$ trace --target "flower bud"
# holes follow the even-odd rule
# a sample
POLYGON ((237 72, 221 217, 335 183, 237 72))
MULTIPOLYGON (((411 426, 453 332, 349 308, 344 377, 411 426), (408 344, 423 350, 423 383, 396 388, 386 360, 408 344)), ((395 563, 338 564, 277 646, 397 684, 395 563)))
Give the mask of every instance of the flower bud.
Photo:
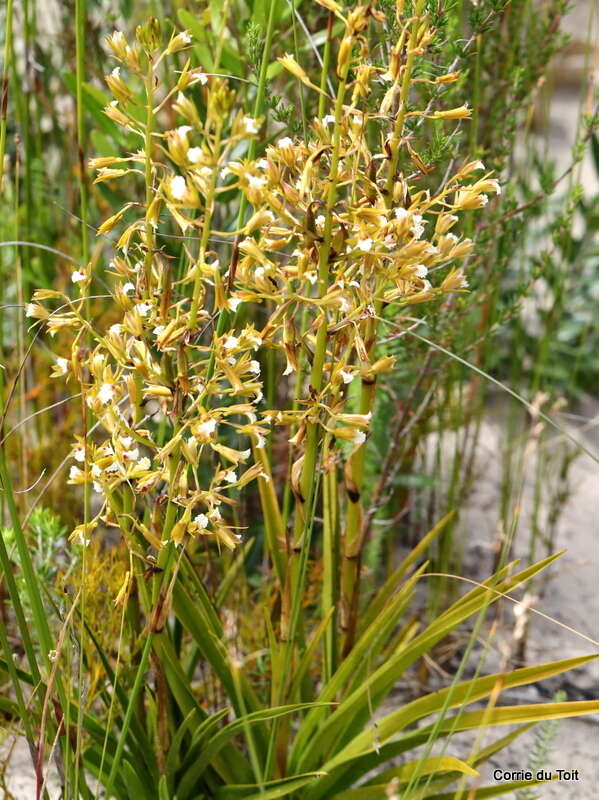
POLYGON ((153 56, 157 53, 161 46, 161 28, 159 20, 152 16, 145 24, 139 25, 136 29, 136 35, 137 39, 144 50, 149 57, 153 56))
POLYGON ((126 103, 131 99, 131 92, 123 80, 120 76, 120 67, 115 67, 111 73, 111 74, 105 77, 106 83, 114 96, 119 102, 126 103))
POLYGON ((180 51, 186 48, 193 42, 190 34, 188 31, 183 31, 172 37, 165 52, 170 55, 180 51))

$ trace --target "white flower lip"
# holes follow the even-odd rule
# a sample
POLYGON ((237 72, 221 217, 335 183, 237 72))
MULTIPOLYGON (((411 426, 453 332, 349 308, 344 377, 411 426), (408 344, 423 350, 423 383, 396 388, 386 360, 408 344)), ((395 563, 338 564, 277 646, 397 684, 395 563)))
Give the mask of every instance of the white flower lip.
POLYGON ((113 385, 104 382, 101 386, 97 394, 97 398, 101 403, 106 404, 110 402, 114 397, 115 393, 113 385))
POLYGON ((146 317, 150 311, 152 307, 149 303, 143 302, 135 305, 135 309, 141 317, 146 317))
POLYGON ((257 189, 261 188, 266 185, 267 181, 265 178, 249 174, 247 177, 249 188, 257 189))
POLYGON ((173 197, 177 200, 183 200, 187 192, 187 184, 184 176, 176 175, 170 179, 170 191, 173 197))
POLYGON ((200 513, 194 517, 194 522, 200 529, 204 530, 208 528, 210 522, 208 517, 205 513, 200 513))
POLYGON ((246 134, 255 134, 259 133, 259 128, 257 122, 253 117, 245 116, 242 120, 242 125, 246 134))
POLYGON ((208 437, 212 435, 216 430, 217 424, 216 419, 211 418, 199 424, 197 429, 198 433, 203 436, 208 437))

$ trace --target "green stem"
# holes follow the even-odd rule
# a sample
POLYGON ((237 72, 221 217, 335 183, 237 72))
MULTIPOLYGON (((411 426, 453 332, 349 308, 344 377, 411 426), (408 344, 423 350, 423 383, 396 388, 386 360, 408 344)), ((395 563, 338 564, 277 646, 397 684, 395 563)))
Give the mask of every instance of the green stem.
POLYGON ((13 0, 7 0, 6 9, 5 32, 4 50, 2 76, 2 83, 0 89, 0 194, 3 190, 4 166, 4 160, 6 143, 8 107, 9 83, 9 65, 11 61, 12 51, 13 27, 13 0))
MULTIPOLYGON (((274 32, 275 10, 278 0, 271 0, 269 10, 266 36, 263 51, 253 114, 257 119, 262 113, 266 93, 267 75, 274 32)), ((229 323, 229 314, 227 309, 222 309, 219 315, 216 330, 216 337, 222 336, 229 323)), ((248 202, 245 194, 241 194, 236 229, 240 230, 244 223, 248 202)), ((256 154, 257 140, 251 139, 248 149, 248 159, 253 160, 256 154)), ((207 374, 208 381, 213 374, 215 363, 215 356, 213 351, 210 357, 207 374)))
MULTIPOLYGON (((363 518, 362 497, 366 448, 364 443, 350 457, 349 469, 347 521, 343 544, 342 585, 342 626, 345 632, 344 653, 352 649, 356 629, 359 594, 361 554, 363 543, 363 518)), ((386 187, 386 204, 389 209, 393 203, 393 194, 399 162, 404 125, 408 108, 408 101, 415 56, 416 42, 425 0, 417 0, 407 48, 408 53, 402 76, 398 111, 394 125, 386 187)), ((367 414, 373 411, 376 393, 376 376, 362 379, 358 413, 367 414)), ((378 300, 375 304, 375 318, 367 320, 364 338, 369 357, 373 356, 376 344, 377 324, 383 305, 378 300)))
POLYGON ((153 255, 155 247, 155 239, 154 228, 150 219, 149 210, 154 196, 153 177, 152 143, 154 92, 154 64, 152 58, 148 56, 148 74, 145 80, 146 99, 147 105, 146 111, 145 138, 144 148, 145 152, 145 225, 144 229, 146 250, 144 258, 144 271, 147 297, 151 297, 153 255))
MULTIPOLYGON (((332 157, 328 180, 329 184, 327 195, 323 241, 319 254, 318 283, 319 299, 328 292, 329 265, 332 243, 332 223, 333 211, 337 198, 338 171, 340 156, 341 128, 341 119, 349 69, 349 58, 339 84, 335 106, 335 118, 332 157)), ((300 484, 302 495, 301 504, 306 503, 309 507, 314 478, 314 472, 316 463, 320 426, 316 420, 307 424, 306 445, 300 484)), ((316 394, 320 393, 323 385, 327 338, 327 311, 323 311, 322 318, 318 329, 313 362, 310 374, 310 385, 316 394)), ((292 550, 300 549, 303 529, 303 514, 296 515, 292 550)))
MULTIPOLYGON (((88 219, 88 197, 86 179, 85 146, 85 127, 83 93, 83 86, 85 71, 85 40, 86 0, 76 0, 75 10, 76 58, 76 108, 78 157, 79 165, 81 257, 84 270, 88 268, 89 256, 88 219)), ((84 649, 85 627, 87 554, 84 546, 81 564, 81 595, 78 678, 79 686, 79 696, 76 732, 74 798, 79 797, 80 757, 82 749, 83 715, 84 696, 83 692, 84 670, 84 649)), ((91 410, 86 406, 84 393, 82 393, 82 415, 84 427, 85 468, 88 469, 87 448, 87 431, 92 422, 91 410)), ((88 523, 91 513, 91 487, 87 481, 84 487, 84 524, 88 523)), ((86 318, 91 320, 91 302, 87 296, 84 305, 86 318)), ((69 747, 69 732, 67 728, 64 746, 69 747)), ((88 330, 87 338, 89 347, 93 341, 88 330)))
POLYGON ((323 585, 321 599, 322 615, 325 619, 330 612, 331 615, 324 637, 324 677, 325 685, 330 680, 337 667, 336 609, 338 598, 338 518, 337 495, 337 467, 335 463, 330 463, 325 473, 323 489, 323 539, 322 546, 323 568, 323 585))
MULTIPOLYGON (((281 636, 286 645, 286 661, 290 664, 300 613, 299 609, 295 611, 303 592, 304 571, 300 566, 307 558, 306 531, 311 530, 310 514, 316 500, 315 491, 317 479, 317 462, 320 433, 320 423, 316 420, 308 423, 304 456, 300 480, 301 497, 297 498, 293 532, 281 618, 281 636)), ((341 138, 341 120, 351 58, 348 56, 341 75, 336 98, 332 154, 326 205, 323 241, 319 254, 318 285, 319 298, 323 297, 328 289, 329 264, 332 242, 332 225, 333 211, 337 198, 337 188, 341 138)), ((318 331, 314 356, 310 377, 310 386, 315 395, 319 395, 323 387, 327 339, 327 314, 324 310, 318 331)), ((281 690, 285 692, 286 682, 282 682, 281 690)))
POLYGON ((393 191, 399 160, 404 125, 407 112, 407 104, 414 62, 416 41, 420 19, 425 5, 425 0, 417 0, 414 19, 412 25, 408 45, 408 54, 404 68, 400 92, 399 107, 394 126, 393 136, 391 142, 391 156, 386 187, 387 202, 390 206, 393 196, 393 191))
POLYGON ((116 779, 127 737, 135 709, 138 696, 142 687, 143 682, 148 666, 149 656, 156 634, 148 632, 141 658, 130 695, 128 705, 119 734, 116 751, 114 756, 110 773, 107 781, 105 795, 105 800, 109 800, 113 795, 113 786, 116 779))
POLYGON ((213 149, 214 163, 210 182, 206 199, 206 205, 198 258, 198 270, 195 278, 189 325, 191 330, 195 330, 198 309, 202 285, 202 279, 201 268, 204 263, 205 254, 207 249, 210 236, 213 213, 214 214, 216 186, 218 175, 218 166, 222 132, 223 120, 218 120, 215 135, 213 149))

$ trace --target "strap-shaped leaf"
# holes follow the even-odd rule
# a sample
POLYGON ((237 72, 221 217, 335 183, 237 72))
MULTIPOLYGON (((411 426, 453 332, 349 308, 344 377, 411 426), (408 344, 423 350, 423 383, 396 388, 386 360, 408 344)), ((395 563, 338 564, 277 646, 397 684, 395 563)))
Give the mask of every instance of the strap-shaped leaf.
MULTIPOLYGON (((363 633, 351 652, 334 673, 330 680, 323 688, 318 699, 322 702, 332 702, 348 681, 362 669, 367 657, 372 659, 384 644, 388 635, 394 628, 413 596, 413 589, 421 570, 418 570, 401 588, 379 617, 363 633)), ((315 708, 305 718, 293 746, 289 763, 292 769, 301 758, 314 732, 326 714, 326 710, 315 708)))
MULTIPOLYGON (((494 786, 478 787, 475 793, 476 800, 484 800, 484 798, 489 798, 498 797, 522 789, 530 788, 544 784, 548 781, 541 781, 533 780, 531 781, 517 781, 502 783, 494 786)), ((426 800, 454 800, 455 796, 455 791, 441 794, 427 795, 426 800)))
POLYGON ((312 782, 323 774, 322 772, 314 772, 296 776, 276 780, 265 783, 261 789, 256 785, 243 785, 224 787, 216 792, 215 800, 240 800, 241 797, 245 800, 271 800, 286 796, 302 788, 312 782))
MULTIPOLYGON (((175 585, 173 595, 175 613, 185 627, 193 637, 207 661, 208 661, 223 685, 231 701, 235 706, 237 695, 234 678, 226 649, 222 643, 223 639, 222 629, 219 622, 212 622, 215 613, 205 592, 198 595, 202 607, 198 609, 191 596, 179 580, 175 585)), ((253 711, 259 709, 259 703, 253 691, 246 680, 242 676, 241 680, 246 706, 253 711)), ((236 707, 236 713, 241 715, 244 709, 236 707)))
POLYGON ((461 707, 465 703, 472 703, 491 694, 498 685, 505 689, 540 681, 594 660, 598 656, 590 655, 551 662, 546 664, 524 668, 505 673, 499 673, 468 681, 422 697, 410 703, 378 720, 376 726, 368 729, 357 736, 333 758, 323 765, 323 769, 329 771, 346 760, 373 749, 385 742, 419 719, 441 711, 444 707, 451 708, 461 707))
MULTIPOLYGON (((481 764, 486 762, 496 754, 508 746, 524 733, 534 727, 534 723, 529 723, 520 726, 513 731, 504 736, 499 738, 483 749, 475 753, 469 760, 472 767, 476 768, 481 764)), ((436 778, 432 780, 427 789, 427 794, 433 790, 440 790, 452 783, 455 779, 455 775, 450 774, 440 778, 436 778)), ((378 785, 390 781, 393 777, 395 768, 391 768, 380 773, 374 778, 366 782, 365 786, 378 785)), ((419 800, 419 795, 417 791, 413 800, 419 800)))
POLYGON ((279 718, 311 707, 313 703, 299 703, 273 708, 263 709, 243 716, 230 723, 212 737, 200 755, 190 766, 180 781, 178 790, 181 800, 185 800, 194 789, 195 784, 225 745, 236 735, 243 732, 247 726, 279 718))
MULTIPOLYGON (((457 601, 443 614, 432 623, 406 647, 382 664, 353 692, 341 702, 334 714, 324 723, 299 754, 298 766, 303 769, 320 766, 324 753, 333 752, 339 733, 347 736, 351 731, 353 721, 357 715, 368 710, 373 698, 382 698, 388 693, 406 669, 463 621, 479 611, 487 604, 493 603, 504 593, 511 590, 551 564, 559 555, 553 555, 498 583, 495 575, 481 587, 476 588, 457 601)), ((326 694, 326 688, 319 699, 326 694)))

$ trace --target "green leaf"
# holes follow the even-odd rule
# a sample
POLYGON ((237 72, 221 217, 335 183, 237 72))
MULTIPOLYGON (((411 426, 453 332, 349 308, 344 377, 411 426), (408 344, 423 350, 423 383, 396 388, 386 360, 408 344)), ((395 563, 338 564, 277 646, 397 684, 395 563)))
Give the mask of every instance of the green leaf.
POLYGON ((165 774, 160 779, 158 788, 159 800, 173 800, 169 792, 167 784, 167 779, 165 774))
POLYGON ((599 700, 578 701, 558 703, 554 702, 542 704, 535 704, 516 706, 505 706, 494 709, 463 713, 456 722, 455 717, 450 717, 443 721, 441 727, 443 731, 456 731, 469 730, 486 725, 519 724, 554 719, 559 719, 585 715, 599 713, 599 700))
MULTIPOLYGON (((110 95, 97 87, 85 82, 82 85, 82 94, 83 104, 86 111, 91 116, 95 126, 113 139, 113 141, 119 141, 120 128, 103 113, 103 109, 107 106, 112 99, 110 95)), ((65 72, 62 76, 68 90, 72 95, 76 95, 76 90, 77 82, 74 74, 65 72)))
POLYGON ((594 660, 598 656, 591 655, 552 662, 545 664, 487 676, 459 684, 417 699, 377 721, 376 726, 368 729, 357 736, 333 758, 323 765, 323 769, 330 771, 344 761, 376 748, 417 720, 440 711, 445 707, 454 708, 477 701, 490 694, 499 687, 506 689, 543 680, 594 660))
POLYGON ((335 795, 335 800, 385 800, 389 797, 389 782, 395 779, 402 783, 408 783, 415 773, 422 776, 446 772, 457 773, 473 776, 478 776, 478 772, 465 762, 450 756, 436 756, 430 758, 415 760, 393 768, 378 776, 370 784, 335 795))
MULTIPOLYGON (((142 767, 142 775, 138 774, 130 762, 126 760, 122 760, 120 768, 124 784, 127 788, 127 797, 138 800, 156 800, 156 794, 155 790, 148 779, 148 775, 141 763, 138 766, 142 767)), ((159 794, 160 800, 164 800, 162 794, 159 794)))
POLYGON ((319 771, 296 776, 283 778, 268 782, 264 784, 261 791, 257 785, 242 785, 225 787, 216 791, 215 800, 237 800, 237 798, 245 798, 245 800, 271 800, 289 795, 289 794, 302 788, 324 774, 319 771))
MULTIPOLYGON (((165 764, 165 773, 169 780, 173 779, 176 770, 178 769, 181 763, 181 746, 185 735, 190 733, 191 724, 196 717, 196 712, 193 708, 178 727, 171 741, 165 764)), ((223 713, 227 713, 228 709, 225 709, 223 713)))
MULTIPOLYGON (((322 702, 332 702, 349 680, 353 678, 366 662, 366 657, 373 658, 378 653, 411 600, 413 595, 413 589, 422 568, 405 583, 393 599, 363 633, 350 653, 342 663, 322 690, 318 700, 322 702)), ((309 712, 304 720, 295 740, 290 757, 290 764, 293 768, 302 757, 317 727, 326 715, 326 711, 317 708, 309 712)))
POLYGON ((188 796, 203 773, 211 764, 214 758, 229 741, 239 733, 243 733, 246 726, 275 719, 312 707, 313 703, 297 703, 289 705, 264 709, 240 717, 229 724, 212 736, 198 758, 193 760, 179 784, 179 793, 182 799, 188 796))
MULTIPOLYGON (((372 698, 378 698, 378 703, 390 691, 404 671, 467 618, 480 611, 486 604, 490 604, 549 565, 557 558, 559 554, 547 558, 513 576, 497 582, 497 578, 505 574, 506 569, 494 576, 481 587, 474 589, 462 597, 406 646, 391 656, 382 664, 348 696, 344 698, 332 716, 324 723, 306 746, 298 752, 298 768, 317 767, 322 761, 323 754, 333 751, 339 732, 349 738, 352 731, 352 721, 360 714, 370 715, 370 708, 378 705, 372 698)), ((318 700, 325 699, 329 687, 325 687, 318 700)), ((357 733, 361 731, 361 724, 357 733)))
MULTIPOLYGON (((252 21, 260 25, 265 29, 267 26, 268 16, 270 8, 270 0, 254 0, 252 16, 252 21)), ((289 5, 284 2, 279 2, 276 0, 272 0, 275 4, 274 19, 275 24, 281 25, 283 21, 290 17, 291 13, 289 5)))
MULTIPOLYGON (((508 782, 493 786, 481 787, 476 788, 474 795, 475 800, 483 800, 483 798, 489 798, 496 797, 522 789, 538 786, 545 784, 548 781, 540 781, 534 780, 532 781, 520 781, 508 782)), ((426 800, 455 800, 455 792, 449 792, 440 794, 428 795, 426 800)))

